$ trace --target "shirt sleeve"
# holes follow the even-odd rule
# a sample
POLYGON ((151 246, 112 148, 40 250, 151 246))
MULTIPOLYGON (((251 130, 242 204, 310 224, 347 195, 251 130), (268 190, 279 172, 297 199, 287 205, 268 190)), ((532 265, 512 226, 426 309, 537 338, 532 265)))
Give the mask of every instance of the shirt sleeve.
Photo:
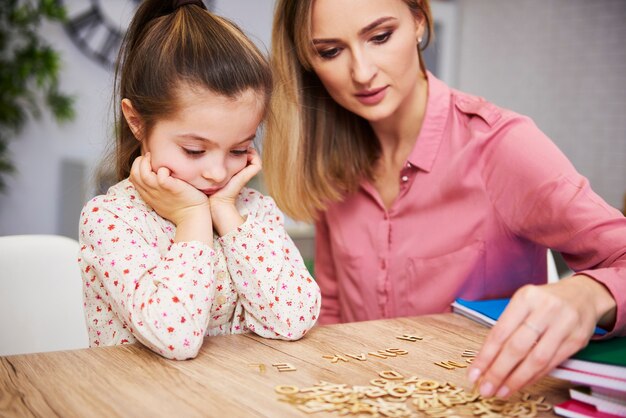
MULTIPOLYGON (((105 306, 109 307, 139 341, 155 352, 172 359, 185 359, 195 357, 200 349, 208 325, 210 309, 215 291, 213 268, 216 253, 207 245, 200 242, 176 243, 169 242, 167 251, 159 250, 160 244, 142 235, 142 225, 132 222, 145 217, 146 213, 126 205, 102 204, 96 198, 86 205, 81 215, 80 231, 82 276, 86 286, 91 286, 105 306)), ((86 308, 88 323, 90 314, 86 308)))
POLYGON ((251 213, 242 225, 220 238, 230 275, 239 296, 239 304, 244 311, 240 314, 236 314, 233 321, 233 327, 237 327, 239 322, 246 328, 263 337, 290 340, 297 340, 313 327, 319 315, 321 300, 319 287, 310 275, 297 248, 284 229, 283 217, 271 198, 254 192, 258 208, 255 213, 251 213))
POLYGON ((617 304, 617 317, 615 327, 605 336, 626 335, 626 218, 618 211, 593 192, 587 179, 578 173, 569 161, 551 141, 527 118, 517 117, 504 122, 497 127, 495 136, 486 147, 484 166, 484 177, 490 197, 504 223, 516 234, 544 246, 561 252, 569 266, 577 273, 588 275, 603 284, 611 293, 617 304))
POLYGON ((320 286, 323 302, 320 315, 320 324, 332 324, 341 322, 340 315, 340 310, 339 293, 336 274, 329 236, 328 225, 326 218, 326 214, 322 213, 315 224, 315 266, 314 268, 316 280, 320 286))

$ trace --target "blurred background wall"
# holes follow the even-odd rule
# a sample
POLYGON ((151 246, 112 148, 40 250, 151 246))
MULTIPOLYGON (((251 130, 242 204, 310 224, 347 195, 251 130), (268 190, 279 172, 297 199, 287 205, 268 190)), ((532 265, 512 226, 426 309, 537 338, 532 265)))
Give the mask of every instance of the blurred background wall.
POLYGON ((467 0, 459 2, 461 19, 458 70, 458 88, 482 96, 500 105, 530 116, 570 159, 578 170, 589 178, 595 191, 616 208, 623 208, 626 187, 626 1, 620 0, 585 1, 581 0, 524 0, 520 1, 467 0))
MULTIPOLYGON (((8 187, 5 193, 0 195, 0 235, 42 233, 59 234, 77 238, 80 211, 84 202, 91 197, 96 189, 93 177, 94 171, 113 135, 113 119, 111 106, 113 83, 113 69, 104 66, 89 57, 78 48, 60 24, 43 23, 41 30, 43 36, 62 56, 61 90, 75 97, 76 116, 73 122, 60 126, 44 111, 42 119, 31 123, 12 143, 10 149, 17 171, 16 175, 8 178, 8 187)), ((273 6, 273 0, 214 0, 204 2, 212 5, 215 11, 236 21, 264 51, 269 44, 273 6)), ((78 16, 85 11, 91 10, 92 4, 98 5, 109 22, 123 27, 127 26, 138 2, 133 0, 64 0, 70 18, 78 16)), ((99 44, 95 38, 90 44, 99 44)))
MULTIPOLYGON (((626 23, 626 1, 620 0, 434 0, 433 7, 438 31, 436 41, 428 55, 429 67, 452 86, 483 97, 497 104, 531 116, 571 160, 580 172, 589 178, 595 190, 613 206, 622 209, 626 185, 626 23)), ((76 237, 78 219, 82 205, 97 190, 92 182, 94 169, 112 135, 111 97, 113 76, 112 71, 95 62, 80 52, 61 25, 42 25, 41 32, 63 56, 62 90, 75 96, 76 118, 72 123, 59 126, 45 114, 42 120, 30 123, 10 147, 18 172, 8 179, 8 189, 0 197, 0 235, 40 233, 58 234, 76 237)), ((212 4, 216 12, 234 20, 265 50, 269 50, 273 0, 215 0, 212 4)), ((311 229, 301 225, 290 224, 291 230, 307 258, 311 255, 313 238, 311 229)), ((119 21, 124 22, 132 13, 133 1, 127 1, 119 21)), ((77 4, 89 0, 72 0, 77 4)))

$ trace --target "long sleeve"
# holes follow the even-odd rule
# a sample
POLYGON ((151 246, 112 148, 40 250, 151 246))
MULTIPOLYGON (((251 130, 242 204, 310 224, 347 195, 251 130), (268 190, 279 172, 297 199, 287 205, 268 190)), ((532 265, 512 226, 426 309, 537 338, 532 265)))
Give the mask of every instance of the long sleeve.
POLYGON ((240 299, 233 321, 233 326, 237 327, 241 321, 242 326, 264 337, 294 340, 301 338, 315 323, 319 315, 321 301, 319 288, 308 272, 300 254, 284 228, 282 215, 271 198, 246 188, 243 199, 249 202, 255 200, 256 213, 249 213, 244 224, 219 239, 224 251, 229 272, 240 299))
POLYGON ((195 357, 201 345, 208 325, 210 309, 215 289, 213 266, 216 255, 210 247, 199 242, 173 243, 165 230, 161 235, 162 240, 146 233, 157 226, 146 221, 150 215, 126 202, 101 196, 94 199, 85 206, 81 215, 80 232, 81 249, 79 262, 81 266, 85 292, 93 292, 96 296, 87 298, 85 309, 92 345, 98 345, 100 339, 114 343, 124 343, 124 332, 130 331, 134 337, 151 349, 167 358, 182 359, 195 357), (100 316, 100 312, 114 311, 115 315, 123 324, 121 328, 115 326, 113 319, 100 316))
POLYGON ((570 267, 577 273, 587 275, 604 284, 617 302, 617 319, 614 329, 607 336, 626 334, 626 218, 592 191, 587 179, 578 173, 568 160, 548 138, 531 122, 523 118, 517 118, 501 126, 502 133, 507 133, 490 144, 485 155, 485 176, 487 187, 498 213, 513 232, 541 245, 561 252, 570 267))
POLYGON ((454 298, 481 299, 509 297, 526 284, 546 283, 546 247, 560 251, 574 270, 592 277, 605 285, 617 303, 617 321, 612 334, 626 333, 626 218, 591 191, 588 183, 557 148, 528 118, 489 103, 483 99, 451 89, 428 72, 428 100, 419 135, 400 174, 400 191, 392 206, 387 208, 369 182, 338 202, 330 203, 316 230, 316 278, 322 291, 323 303, 320 323, 369 320, 392 317, 429 314, 447 311, 454 298))
POLYGON ((330 324, 342 322, 340 321, 339 291, 334 263, 331 253, 331 246, 329 236, 328 226, 325 214, 321 214, 320 219, 315 222, 315 277, 320 287, 323 301, 319 320, 320 324, 330 324))

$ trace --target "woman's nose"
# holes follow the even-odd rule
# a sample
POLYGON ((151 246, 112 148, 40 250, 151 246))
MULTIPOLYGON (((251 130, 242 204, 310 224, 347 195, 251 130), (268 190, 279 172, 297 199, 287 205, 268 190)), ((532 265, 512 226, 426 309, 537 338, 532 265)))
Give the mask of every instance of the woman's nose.
POLYGON ((352 63, 351 74, 354 81, 360 85, 369 85, 377 73, 377 67, 367 54, 361 51, 353 54, 352 63))

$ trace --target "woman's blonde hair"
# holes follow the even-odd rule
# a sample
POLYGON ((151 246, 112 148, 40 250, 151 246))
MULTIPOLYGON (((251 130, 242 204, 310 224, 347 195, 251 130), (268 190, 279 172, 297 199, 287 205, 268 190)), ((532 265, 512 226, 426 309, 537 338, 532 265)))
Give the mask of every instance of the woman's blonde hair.
POLYGON ((118 181, 128 177, 132 163, 141 153, 140 142, 136 140, 121 110, 121 99, 128 98, 141 117, 146 135, 158 120, 170 116, 178 111, 177 90, 182 84, 207 89, 217 94, 233 98, 252 88, 268 103, 272 88, 271 71, 267 59, 236 25, 228 20, 208 12, 201 1, 159 0, 144 0, 139 7, 126 34, 120 51, 116 68, 114 106, 117 123, 116 140, 114 147, 104 162, 115 166, 115 174, 118 181))
MULTIPOLYGON (((264 172, 265 182, 269 192, 284 212, 294 219, 311 221, 332 202, 340 200, 344 196, 357 190, 362 179, 372 179, 374 165, 380 154, 380 145, 367 121, 337 104, 330 96, 312 69, 311 58, 314 53, 311 36, 311 12, 313 0, 279 0, 276 5, 273 25, 271 62, 274 80, 274 90, 270 100, 271 116, 268 120, 263 149, 264 172)), ((422 71, 426 72, 420 52, 426 47, 433 32, 429 0, 403 0, 417 19, 424 20, 428 36, 418 49, 422 71)))

